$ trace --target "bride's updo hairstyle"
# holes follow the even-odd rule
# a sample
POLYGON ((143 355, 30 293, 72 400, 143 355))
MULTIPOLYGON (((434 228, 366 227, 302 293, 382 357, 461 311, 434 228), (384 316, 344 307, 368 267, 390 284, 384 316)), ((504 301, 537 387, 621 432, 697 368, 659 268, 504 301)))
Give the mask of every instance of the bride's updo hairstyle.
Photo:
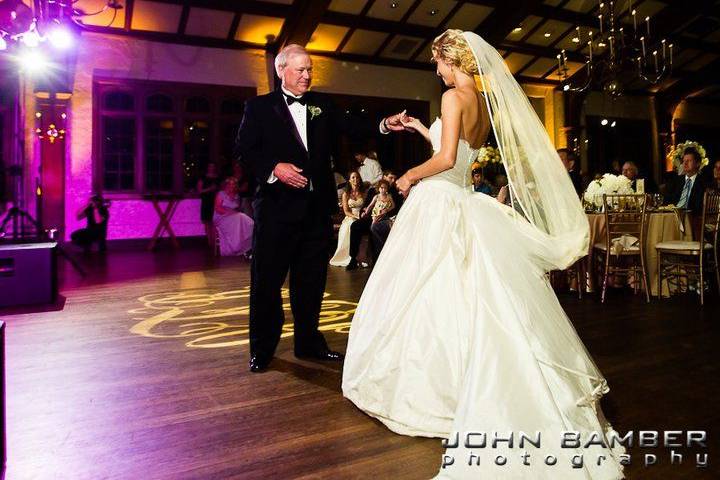
POLYGON ((470 76, 479 75, 479 71, 477 65, 474 55, 463 35, 462 30, 456 29, 448 29, 433 40, 432 49, 433 55, 438 57, 450 65, 454 66, 464 73, 470 76))

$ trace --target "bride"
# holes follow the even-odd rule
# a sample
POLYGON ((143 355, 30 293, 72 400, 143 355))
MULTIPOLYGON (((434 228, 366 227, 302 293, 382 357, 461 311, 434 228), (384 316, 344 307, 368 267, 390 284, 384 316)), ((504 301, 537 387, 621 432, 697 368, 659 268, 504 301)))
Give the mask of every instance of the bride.
POLYGON ((609 389, 544 277, 550 269, 564 269, 588 250, 588 224, 570 181, 540 121, 498 52, 474 33, 448 30, 434 40, 432 48, 438 74, 450 89, 442 96, 441 115, 428 129, 403 113, 384 120, 385 130, 416 129, 433 145, 433 156, 398 179, 398 188, 408 196, 363 292, 351 326, 342 381, 343 392, 356 406, 401 435, 449 438, 437 478, 526 479, 622 479, 623 447, 610 448, 608 438, 616 434, 604 418, 598 401, 609 389), (509 179, 512 207, 505 206, 491 197, 471 194, 468 169, 492 129, 509 179), (583 444, 561 443, 565 431, 576 432, 583 444), (428 205, 441 214, 428 215, 428 205), (520 442, 523 434, 534 442, 520 442))

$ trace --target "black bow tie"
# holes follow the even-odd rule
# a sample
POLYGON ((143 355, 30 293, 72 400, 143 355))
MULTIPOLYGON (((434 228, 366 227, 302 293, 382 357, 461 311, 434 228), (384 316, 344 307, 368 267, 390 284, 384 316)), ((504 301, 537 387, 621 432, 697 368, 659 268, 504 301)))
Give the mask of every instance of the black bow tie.
POLYGON ((296 102, 304 106, 306 105, 306 99, 302 97, 295 97, 287 94, 283 92, 283 94, 287 102, 288 106, 289 106, 296 102))

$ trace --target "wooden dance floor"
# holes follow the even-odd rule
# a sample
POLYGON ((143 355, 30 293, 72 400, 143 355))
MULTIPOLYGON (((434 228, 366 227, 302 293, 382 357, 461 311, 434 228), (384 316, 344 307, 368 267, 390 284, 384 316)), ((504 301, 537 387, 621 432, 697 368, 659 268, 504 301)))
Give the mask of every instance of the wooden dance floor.
MULTIPOLYGON (((63 305, 54 309, 0 310, 0 316, 6 321, 8 469, 6 479, 306 479, 325 478, 426 479, 436 474, 443 449, 439 440, 398 436, 356 409, 341 393, 340 365, 297 360, 292 353, 291 315, 276 359, 265 374, 251 374, 247 368, 249 265, 240 259, 215 259, 201 248, 185 248, 178 253, 117 251, 83 260, 90 274, 83 280, 64 262, 60 262, 63 305)), ((671 466, 667 456, 659 456, 657 466, 642 466, 643 449, 632 449, 633 463, 627 469, 629 479, 717 479, 720 383, 720 309, 714 296, 703 309, 691 295, 646 305, 640 296, 613 291, 604 307, 594 296, 581 300, 564 293, 560 299, 612 389, 602 403, 606 414, 617 430, 708 430, 710 447, 710 467, 697 469, 694 457, 686 457, 681 466, 671 466)), ((349 272, 331 267, 321 323, 331 348, 344 351, 350 322, 369 270, 349 272)))

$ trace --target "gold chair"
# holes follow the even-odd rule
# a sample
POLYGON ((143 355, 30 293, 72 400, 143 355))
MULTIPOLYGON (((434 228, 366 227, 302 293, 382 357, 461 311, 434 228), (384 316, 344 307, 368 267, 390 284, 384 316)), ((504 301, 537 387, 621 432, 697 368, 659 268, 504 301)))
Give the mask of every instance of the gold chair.
POLYGON ((658 290, 659 298, 662 298, 662 279, 666 279, 669 291, 673 279, 677 289, 681 288, 683 280, 697 279, 701 305, 704 305, 705 276, 709 268, 715 271, 716 283, 720 295, 720 270, 718 266, 718 240, 720 220, 720 193, 715 191, 706 191, 703 201, 702 220, 700 232, 701 238, 696 241, 684 241, 680 240, 663 242, 656 244, 658 268, 658 290))
MULTIPOLYGON (((596 243, 593 247, 595 251, 600 251, 604 260, 603 269, 599 267, 595 269, 602 272, 603 279, 602 284, 601 303, 605 300, 609 277, 624 277, 628 283, 632 283, 635 294, 639 287, 644 288, 647 302, 650 301, 645 260, 645 239, 646 235, 648 195, 644 194, 603 194, 603 208, 606 224, 606 237, 604 242, 596 243)), ((602 258, 597 254, 594 258, 602 258)))

